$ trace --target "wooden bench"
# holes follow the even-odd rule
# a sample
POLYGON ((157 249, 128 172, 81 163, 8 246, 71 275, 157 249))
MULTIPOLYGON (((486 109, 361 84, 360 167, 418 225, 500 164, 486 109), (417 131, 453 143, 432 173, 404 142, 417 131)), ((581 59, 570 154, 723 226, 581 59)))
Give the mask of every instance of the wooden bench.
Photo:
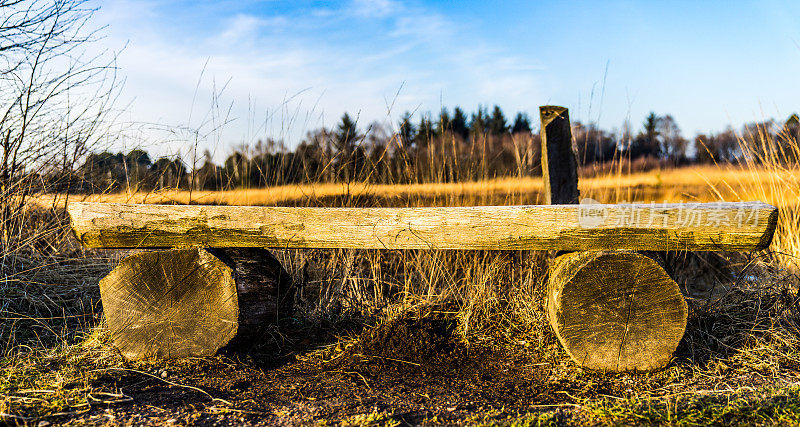
POLYGON ((172 248, 165 251, 140 252, 125 259, 100 284, 105 315, 116 345, 130 359, 211 355, 237 336, 245 336, 290 311, 292 280, 266 248, 301 248, 513 250, 576 251, 556 257, 549 271, 546 310, 551 325, 568 354, 583 367, 609 371, 651 370, 666 366, 685 331, 688 308, 677 284, 669 277, 654 251, 748 251, 768 248, 776 226, 777 208, 760 202, 661 204, 577 204, 577 175, 566 108, 541 107, 543 162, 547 200, 553 205, 411 208, 312 208, 179 205, 175 206, 71 202, 68 207, 72 227, 80 243, 90 248, 172 248))

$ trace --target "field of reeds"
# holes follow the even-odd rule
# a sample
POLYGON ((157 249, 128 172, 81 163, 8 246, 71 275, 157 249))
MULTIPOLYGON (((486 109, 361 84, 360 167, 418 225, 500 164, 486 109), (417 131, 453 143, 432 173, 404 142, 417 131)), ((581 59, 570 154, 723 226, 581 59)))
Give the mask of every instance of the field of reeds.
POLYGON ((243 348, 227 348, 217 356, 178 361, 127 362, 116 351, 104 323, 97 282, 124 253, 81 249, 71 236, 63 207, 67 200, 144 203, 319 206, 453 206, 539 203, 542 184, 539 178, 505 178, 473 182, 382 185, 364 183, 300 185, 218 192, 176 191, 82 195, 36 194, 27 200, 16 252, 6 258, 6 275, 0 289, 0 349, 0 420, 9 423, 40 425, 64 422, 98 424, 327 424, 356 425, 459 424, 545 425, 556 424, 800 424, 800 321, 798 261, 800 254, 800 166, 794 158, 764 150, 743 164, 665 169, 628 173, 622 165, 599 172, 581 170, 580 195, 604 202, 655 202, 760 200, 780 207, 779 226, 770 250, 758 253, 667 253, 667 266, 689 301, 690 315, 686 334, 668 368, 654 373, 608 374, 581 370, 563 353, 542 312, 542 285, 551 255, 544 252, 323 250, 274 251, 298 287, 295 316, 243 348))
MULTIPOLYGON (((198 204, 229 205, 297 205, 338 200, 348 197, 370 199, 375 204, 391 206, 427 205, 455 206, 485 204, 541 204, 540 196, 543 186, 541 177, 511 177, 469 182, 405 184, 335 183, 305 184, 223 191, 185 190, 166 189, 147 192, 129 192, 71 195, 71 200, 123 203, 198 204)), ((762 168, 749 169, 735 166, 688 166, 688 167, 630 173, 612 173, 594 174, 587 170, 580 180, 581 196, 593 198, 606 203, 625 202, 664 202, 734 200, 763 197, 787 203, 797 203, 789 193, 797 176, 792 170, 779 171, 762 168)), ((39 197, 37 201, 45 206, 57 200, 65 201, 64 195, 47 194, 39 197)))

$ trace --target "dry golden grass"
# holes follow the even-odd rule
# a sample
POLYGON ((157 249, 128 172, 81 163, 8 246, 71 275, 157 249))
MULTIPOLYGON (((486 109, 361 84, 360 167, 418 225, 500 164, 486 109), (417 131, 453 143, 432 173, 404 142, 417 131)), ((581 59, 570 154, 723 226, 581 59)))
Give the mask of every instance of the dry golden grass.
MULTIPOLYGON (((300 204, 312 200, 324 200, 343 196, 360 197, 366 196, 387 200, 401 200, 408 204, 424 203, 436 199, 441 203, 448 200, 456 202, 489 200, 511 202, 518 200, 536 202, 543 186, 541 177, 503 178, 484 181, 449 183, 427 183, 390 185, 357 183, 348 184, 336 183, 307 184, 223 191, 192 191, 171 189, 149 192, 128 192, 82 195, 70 195, 68 200, 122 203, 160 203, 230 205, 264 205, 300 204)), ((735 201, 760 200, 781 206, 796 206, 798 202, 794 195, 786 193, 796 186, 800 177, 789 171, 778 171, 767 168, 748 169, 739 167, 694 166, 690 167, 626 174, 612 174, 581 178, 580 183, 581 194, 606 203, 632 201, 648 202, 713 201, 718 200, 735 201)), ((38 197, 37 202, 45 206, 62 204, 66 199, 63 195, 47 194, 38 197)))
MULTIPOLYGON (((542 185, 540 178, 521 179, 507 178, 488 181, 453 183, 402 184, 394 185, 356 183, 347 184, 337 183, 326 183, 291 185, 264 188, 242 189, 223 191, 193 191, 169 189, 151 192, 96 194, 82 196, 72 195, 70 200, 125 203, 160 203, 232 205, 261 205, 265 206, 317 199, 323 199, 350 195, 355 197, 369 195, 387 198, 402 198, 410 200, 420 197, 463 195, 508 194, 530 191, 539 191, 542 185)), ((55 199, 63 201, 63 196, 50 194, 39 197, 39 202, 43 204, 53 204, 55 199)))

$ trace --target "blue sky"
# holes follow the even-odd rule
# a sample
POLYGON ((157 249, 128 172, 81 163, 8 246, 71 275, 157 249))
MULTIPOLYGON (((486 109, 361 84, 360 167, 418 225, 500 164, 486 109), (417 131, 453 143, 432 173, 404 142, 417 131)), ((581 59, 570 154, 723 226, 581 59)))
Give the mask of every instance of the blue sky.
MULTIPOLYGON (((393 126, 406 109, 420 114, 458 105, 469 112, 481 105, 500 105, 508 115, 525 110, 535 119, 538 105, 557 104, 570 107, 572 120, 593 121, 608 129, 618 128, 628 119, 637 130, 648 111, 673 115, 685 136, 768 118, 784 119, 800 109, 800 2, 792 1, 563 1, 528 2, 359 0, 336 2, 277 1, 182 1, 112 0, 102 2, 96 21, 107 26, 102 44, 112 50, 123 48, 118 64, 126 81, 121 101, 126 107, 125 120, 199 129, 200 145, 222 156, 234 145, 265 137, 282 138, 292 147, 308 129, 334 125, 345 111, 358 116, 361 127, 375 120, 393 126)), ((178 152, 182 145, 175 142, 157 150, 178 152)))

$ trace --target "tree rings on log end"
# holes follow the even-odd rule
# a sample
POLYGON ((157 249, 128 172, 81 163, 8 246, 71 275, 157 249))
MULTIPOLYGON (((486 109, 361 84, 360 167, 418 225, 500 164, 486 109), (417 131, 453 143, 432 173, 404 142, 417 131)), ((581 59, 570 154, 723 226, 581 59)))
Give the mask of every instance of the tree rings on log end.
POLYGON ((259 248, 240 248, 210 249, 190 248, 138 253, 123 259, 115 269, 99 282, 105 316, 115 344, 127 359, 174 358, 212 355, 235 338, 249 340, 259 334, 264 326, 291 315, 294 289, 292 279, 279 262, 268 250, 259 248))
POLYGON ((185 249, 137 253, 122 260, 112 272, 100 281, 104 313, 115 344, 126 358, 131 360, 155 358, 175 358, 212 355, 231 340, 237 333, 239 312, 236 287, 231 268, 204 249, 185 249))
POLYGON ((671 279, 658 261, 642 253, 627 251, 572 252, 558 257, 550 268, 546 300, 547 316, 559 340, 571 358, 582 367, 603 371, 619 372, 628 371, 649 371, 663 368, 670 360, 685 331, 688 313, 687 305, 676 282, 671 279))

